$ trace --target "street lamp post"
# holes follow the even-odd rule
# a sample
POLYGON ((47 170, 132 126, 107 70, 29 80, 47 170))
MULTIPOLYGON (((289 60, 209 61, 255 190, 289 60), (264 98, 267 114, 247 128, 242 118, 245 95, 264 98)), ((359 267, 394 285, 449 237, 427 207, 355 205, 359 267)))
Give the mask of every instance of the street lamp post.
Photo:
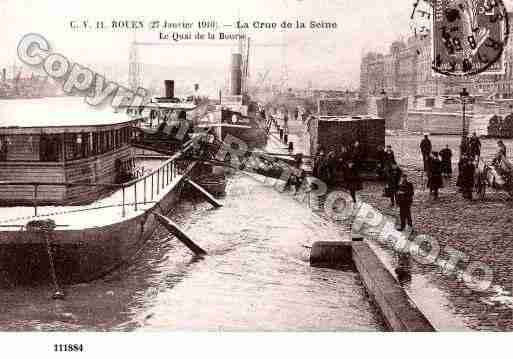
POLYGON ((469 97, 469 93, 467 91, 464 87, 460 93, 460 97, 462 104, 462 136, 466 136, 467 135, 466 130, 465 123, 466 117, 465 119, 466 101, 469 97))
POLYGON ((381 92, 380 93, 380 94, 382 97, 383 102, 382 107, 382 117, 385 118, 386 116, 387 101, 386 92, 383 88, 381 92))

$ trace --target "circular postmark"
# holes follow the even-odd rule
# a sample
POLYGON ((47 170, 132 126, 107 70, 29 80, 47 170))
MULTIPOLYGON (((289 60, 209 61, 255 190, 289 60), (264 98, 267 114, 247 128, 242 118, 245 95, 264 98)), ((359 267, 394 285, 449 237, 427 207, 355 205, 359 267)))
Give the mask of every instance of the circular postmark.
POLYGON ((410 27, 415 37, 422 40, 429 36, 432 26, 432 9, 431 0, 416 0, 413 4, 413 9, 410 18, 410 27))
POLYGON ((504 72, 503 52, 509 37, 509 20, 506 8, 501 0, 419 0, 418 3, 428 4, 431 10, 430 19, 431 27, 430 31, 432 44, 432 66, 433 70, 445 75, 458 76, 465 76, 474 75, 485 72, 498 74, 504 72))

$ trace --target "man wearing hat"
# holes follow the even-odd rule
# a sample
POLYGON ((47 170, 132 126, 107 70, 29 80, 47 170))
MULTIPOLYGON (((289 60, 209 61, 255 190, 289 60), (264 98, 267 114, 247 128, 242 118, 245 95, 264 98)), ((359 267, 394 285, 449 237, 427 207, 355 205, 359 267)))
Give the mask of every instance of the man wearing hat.
POLYGON ((428 168, 427 163, 429 159, 432 148, 432 146, 431 142, 428 137, 428 134, 424 134, 424 137, 420 144, 421 154, 422 154, 424 167, 424 171, 427 171, 428 168))
POLYGON ((397 202, 399 206, 400 210, 400 231, 404 230, 406 224, 413 228, 411 212, 411 207, 413 199, 414 193, 414 189, 413 184, 408 181, 406 173, 401 174, 401 180, 399 184, 396 196, 397 202))

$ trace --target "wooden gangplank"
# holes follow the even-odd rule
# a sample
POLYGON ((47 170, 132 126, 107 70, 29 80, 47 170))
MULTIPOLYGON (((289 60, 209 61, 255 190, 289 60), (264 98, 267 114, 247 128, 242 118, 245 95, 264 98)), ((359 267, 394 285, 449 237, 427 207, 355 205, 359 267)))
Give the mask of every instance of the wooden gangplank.
POLYGON ((153 214, 160 224, 165 228, 172 234, 178 238, 184 245, 192 251, 195 255, 202 256, 207 254, 207 252, 193 242, 187 234, 175 223, 167 217, 157 213, 153 212, 153 214))

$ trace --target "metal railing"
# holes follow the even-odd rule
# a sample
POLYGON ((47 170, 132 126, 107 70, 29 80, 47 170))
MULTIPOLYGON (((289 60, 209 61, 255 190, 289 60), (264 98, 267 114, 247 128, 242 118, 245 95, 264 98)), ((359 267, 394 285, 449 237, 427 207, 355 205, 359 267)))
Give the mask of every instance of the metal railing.
MULTIPOLYGON (((182 150, 173 155, 167 160, 162 163, 158 168, 143 176, 122 184, 106 183, 65 182, 36 182, 32 181, 28 182, 18 181, 0 181, 0 188, 3 186, 33 186, 33 198, 34 216, 38 216, 38 194, 40 187, 45 186, 82 187, 102 187, 117 190, 121 190, 121 197, 122 217, 126 217, 127 207, 133 207, 134 211, 138 210, 141 204, 155 203, 161 192, 179 176, 185 171, 188 166, 179 166, 177 162, 187 152, 193 148, 193 142, 189 141, 184 146, 182 150)), ((182 160, 185 162, 195 162, 190 160, 182 160)), ((114 207, 119 205, 117 204, 106 207, 114 207)))

